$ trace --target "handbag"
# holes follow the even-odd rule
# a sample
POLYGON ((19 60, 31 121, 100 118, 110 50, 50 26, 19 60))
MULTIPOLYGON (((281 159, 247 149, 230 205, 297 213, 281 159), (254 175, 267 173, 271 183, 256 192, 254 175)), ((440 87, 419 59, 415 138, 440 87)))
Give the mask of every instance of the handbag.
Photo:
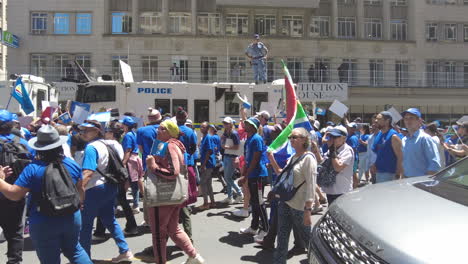
POLYGON ((334 169, 330 158, 329 158, 325 160, 325 161, 318 165, 317 172, 318 172, 317 177, 317 184, 322 187, 329 187, 336 183, 336 177, 338 173, 334 169))
POLYGON ((302 182, 298 187, 294 187, 294 172, 293 170, 294 166, 306 156, 313 154, 307 153, 304 154, 293 162, 288 163, 288 164, 282 171, 278 177, 278 179, 272 188, 272 192, 275 199, 285 202, 291 200, 295 195, 298 190, 306 181, 302 182))
MULTIPOLYGON (((144 197, 144 205, 148 207, 153 207, 169 205, 180 205, 188 199, 188 172, 187 168, 185 164, 181 164, 180 171, 179 175, 174 179, 169 179, 159 176, 152 171, 148 169, 146 170, 145 175, 144 186, 145 190, 144 197)), ((179 160, 183 161, 183 155, 179 155, 180 159, 179 160)))

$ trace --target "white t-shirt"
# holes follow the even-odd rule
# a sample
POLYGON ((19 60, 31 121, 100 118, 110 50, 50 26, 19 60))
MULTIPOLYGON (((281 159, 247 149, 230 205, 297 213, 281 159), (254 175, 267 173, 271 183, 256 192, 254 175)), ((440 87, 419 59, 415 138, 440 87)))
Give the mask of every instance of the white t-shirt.
POLYGON ((438 149, 440 159, 441 167, 441 168, 445 168, 445 152, 443 147, 438 136, 433 136, 431 137, 436 144, 438 149))
POLYGON ((326 194, 330 194, 334 195, 343 194, 349 192, 353 190, 353 176, 354 154, 352 148, 348 144, 344 143, 337 151, 337 156, 338 160, 347 165, 342 171, 337 174, 335 184, 329 187, 322 187, 322 189, 326 194))

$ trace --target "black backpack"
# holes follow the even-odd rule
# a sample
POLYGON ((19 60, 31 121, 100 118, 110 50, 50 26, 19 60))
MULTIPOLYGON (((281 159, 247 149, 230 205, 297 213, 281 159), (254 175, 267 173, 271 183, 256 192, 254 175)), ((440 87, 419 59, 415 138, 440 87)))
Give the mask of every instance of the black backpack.
POLYGON ((44 215, 53 217, 70 215, 77 211, 80 207, 80 197, 75 185, 68 171, 64 166, 62 162, 51 162, 46 168, 42 180, 41 192, 34 199, 37 205, 37 211, 44 215))
POLYGON ((125 168, 122 161, 119 156, 117 152, 113 147, 108 145, 102 141, 98 141, 102 143, 106 146, 108 153, 108 158, 107 173, 104 173, 97 168, 97 172, 104 176, 104 177, 108 183, 116 184, 120 184, 125 182, 128 181, 129 174, 127 168, 125 168))
POLYGON ((0 138, 0 166, 10 166, 13 170, 13 176, 6 178, 6 181, 11 184, 13 184, 26 166, 31 163, 30 153, 25 145, 20 143, 20 137, 15 136, 12 141, 5 140, 0 138))

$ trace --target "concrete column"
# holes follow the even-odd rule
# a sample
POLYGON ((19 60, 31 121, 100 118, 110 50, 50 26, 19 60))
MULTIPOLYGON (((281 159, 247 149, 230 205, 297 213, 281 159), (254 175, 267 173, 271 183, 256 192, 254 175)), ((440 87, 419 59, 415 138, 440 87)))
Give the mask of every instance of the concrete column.
POLYGON ((304 19, 303 22, 304 26, 303 31, 303 37, 308 38, 310 35, 310 26, 312 15, 312 10, 307 10, 304 15, 304 19))
POLYGON ((106 34, 113 33, 111 32, 110 23, 111 25, 110 21, 111 19, 109 10, 110 8, 109 0, 104 0, 103 3, 104 3, 103 14, 102 14, 104 18, 104 22, 103 33, 106 34))
POLYGON ((131 33, 134 34, 138 34, 139 30, 139 0, 132 0, 132 29, 131 33))
POLYGON ((197 0, 191 0, 191 15, 192 35, 197 35, 197 20, 198 22, 197 15, 197 0))
POLYGON ((225 36, 226 32, 226 27, 225 23, 226 19, 226 11, 223 7, 220 11, 220 30, 221 36, 225 36))
MULTIPOLYGON (((416 21, 414 18, 416 15, 416 9, 415 5, 416 5, 415 1, 408 1, 407 12, 407 40, 415 40, 416 38, 416 21)), ((463 34, 458 34, 458 36, 461 36, 463 34)), ((463 31, 459 31, 457 32, 461 32, 463 31)))
POLYGON ((169 23, 169 0, 162 0, 162 32, 163 34, 167 34, 168 33, 169 23))
POLYGON ((390 1, 382 1, 382 5, 383 11, 382 9, 383 19, 383 39, 385 40, 389 40, 390 38, 390 28, 391 12, 390 1))
POLYGON ((338 36, 338 25, 337 21, 338 19, 338 0, 331 0, 331 5, 332 9, 331 16, 331 34, 333 38, 337 38, 338 36))
POLYGON ((357 10, 356 14, 357 20, 356 18, 357 28, 357 38, 360 39, 365 39, 368 37, 366 36, 365 35, 365 29, 364 4, 364 0, 357 0, 357 7, 356 5, 357 10))
POLYGON ((283 25, 282 27, 282 22, 283 10, 279 9, 278 10, 276 16, 276 21, 277 35, 280 36, 282 35, 283 25))

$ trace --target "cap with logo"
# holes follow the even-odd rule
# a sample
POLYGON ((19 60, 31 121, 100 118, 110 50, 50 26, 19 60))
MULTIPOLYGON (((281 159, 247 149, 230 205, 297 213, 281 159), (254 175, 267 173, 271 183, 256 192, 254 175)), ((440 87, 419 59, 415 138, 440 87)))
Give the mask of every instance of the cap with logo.
POLYGON ((402 113, 403 118, 406 114, 410 113, 409 114, 417 115, 416 116, 420 118, 421 118, 421 114, 419 110, 420 109, 414 108, 410 108, 408 109, 402 113))

